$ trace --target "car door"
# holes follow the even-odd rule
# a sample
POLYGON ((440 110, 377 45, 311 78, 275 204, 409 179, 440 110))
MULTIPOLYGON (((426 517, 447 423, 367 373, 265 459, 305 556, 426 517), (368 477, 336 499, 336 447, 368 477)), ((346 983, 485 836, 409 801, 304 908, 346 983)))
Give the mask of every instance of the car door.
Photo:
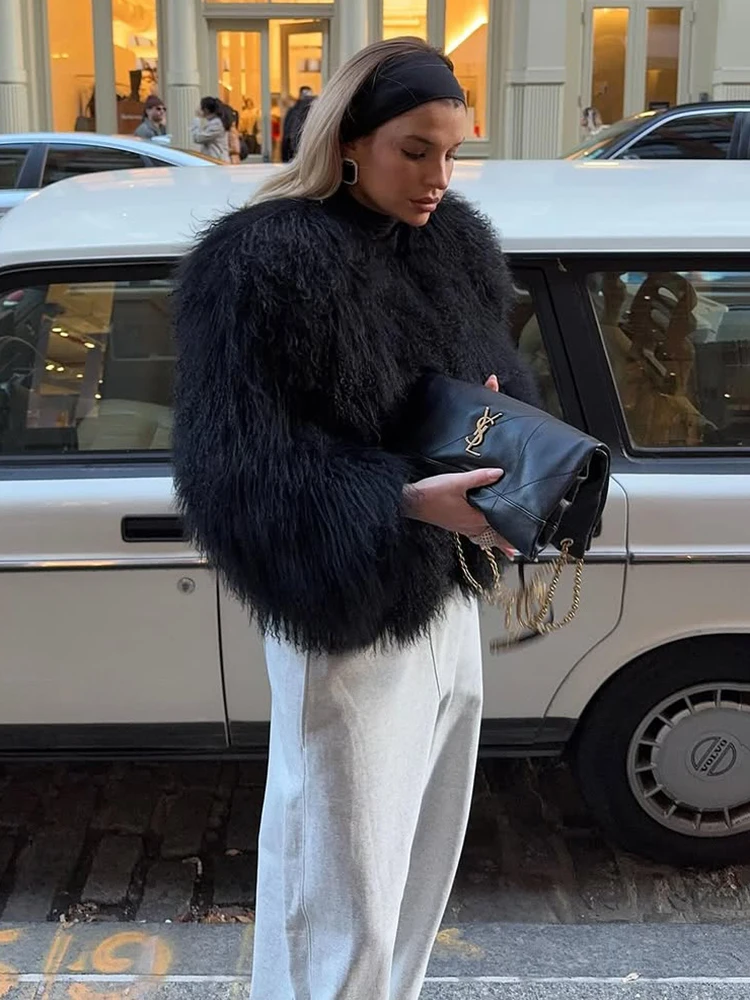
MULTIPOLYGON (((583 603, 573 624, 545 638, 528 639, 516 645, 503 645, 506 636, 500 610, 486 606, 482 611, 485 694, 483 744, 486 751, 525 753, 562 745, 573 730, 574 719, 546 718, 547 708, 563 679, 579 660, 616 627, 621 611, 626 559, 626 504, 623 490, 613 482, 599 535, 595 541, 585 571, 583 603)), ((512 337, 537 374, 545 408, 580 425, 582 420, 548 287, 545 264, 534 266, 518 257, 514 262, 519 301, 512 323, 512 337)), ((262 644, 256 631, 248 626, 247 614, 226 594, 221 595, 222 644, 231 738, 234 746, 263 747, 267 738, 270 698, 265 672, 257 667, 263 660, 262 644)), ((572 569, 564 580, 554 606, 555 616, 561 618, 571 600, 572 569)), ((508 585, 517 587, 519 566, 508 571, 508 585)), ((545 571, 545 563, 531 573, 545 571)))
POLYGON ((174 355, 170 330, 168 265, 114 264, 47 268, 0 274, 0 694, 0 749, 220 749, 226 745, 215 578, 185 541, 173 507, 170 449, 174 355))
POLYGON ((750 820, 750 531, 750 269, 746 255, 729 256, 676 252, 661 255, 637 251, 562 262, 578 288, 568 305, 578 333, 570 346, 587 420, 613 449, 613 478, 628 495, 628 572, 620 626, 588 653, 555 693, 551 714, 584 717, 576 738, 573 760, 582 794, 605 832, 626 850, 673 864, 720 866, 739 863, 746 857, 750 820))
MULTIPOLYGON (((485 669, 484 748, 496 747, 499 752, 558 750, 572 733, 576 718, 549 715, 547 710, 556 690, 575 664, 617 627, 621 614, 626 568, 627 509, 625 494, 616 482, 611 482, 601 526, 586 560, 580 609, 571 624, 546 636, 528 637, 508 646, 508 636, 499 610, 485 604, 481 610, 485 669)), ((511 336, 536 376, 545 410, 587 430, 575 393, 565 343, 576 331, 565 327, 565 317, 553 308, 550 290, 569 280, 553 261, 534 264, 516 256, 512 261, 519 298, 510 326, 511 336)), ((547 552, 538 567, 517 565, 507 573, 508 586, 519 587, 521 569, 528 582, 535 574, 548 581, 549 563, 556 553, 547 552)), ((573 567, 566 570, 553 606, 553 620, 560 620, 572 606, 573 567)))

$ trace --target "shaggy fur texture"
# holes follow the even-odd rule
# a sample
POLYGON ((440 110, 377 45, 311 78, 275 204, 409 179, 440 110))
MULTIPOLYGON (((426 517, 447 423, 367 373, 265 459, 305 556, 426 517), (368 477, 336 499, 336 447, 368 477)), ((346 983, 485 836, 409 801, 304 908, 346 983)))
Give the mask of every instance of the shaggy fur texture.
MULTIPOLYGON (((403 487, 413 476, 398 452, 399 411, 414 380, 427 368, 480 383, 496 372, 504 392, 534 403, 537 397, 532 377, 512 348, 503 327, 514 293, 497 238, 486 220, 456 196, 448 196, 423 230, 383 221, 342 191, 328 202, 277 201, 239 211, 215 223, 184 262, 179 277, 176 317, 178 351, 175 440, 176 492, 190 534, 236 596, 251 608, 263 630, 311 651, 348 652, 383 641, 409 642, 422 634, 461 579, 450 534, 405 518, 401 511, 403 487)), ((484 560, 477 551, 471 558, 478 577, 483 578, 484 560)))

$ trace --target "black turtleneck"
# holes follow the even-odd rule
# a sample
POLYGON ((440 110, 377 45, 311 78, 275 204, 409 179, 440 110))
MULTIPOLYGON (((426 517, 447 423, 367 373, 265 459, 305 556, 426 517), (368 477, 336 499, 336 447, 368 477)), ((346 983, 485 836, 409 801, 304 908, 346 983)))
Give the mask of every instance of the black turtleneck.
MULTIPOLYGON (((181 268, 176 308, 177 372, 174 454, 177 495, 190 534, 233 592, 249 606, 263 629, 307 649, 346 652, 384 640, 407 643, 423 632, 461 581, 450 536, 441 530, 403 517, 402 490, 415 474, 399 453, 400 413, 413 383, 426 368, 480 383, 495 372, 505 392, 533 402, 537 396, 530 375, 507 338, 505 321, 514 293, 497 239, 487 221, 456 196, 447 195, 426 226, 416 229, 371 211, 343 188, 327 201, 279 200, 236 212, 212 227, 181 268)), ((469 556, 472 573, 485 580, 485 560, 469 556)))
POLYGON ((397 235, 400 230, 405 230, 409 228, 406 224, 367 206, 356 198, 351 188, 342 184, 334 195, 322 203, 324 208, 330 212, 332 216, 342 218, 347 220, 375 239, 387 240, 397 235))

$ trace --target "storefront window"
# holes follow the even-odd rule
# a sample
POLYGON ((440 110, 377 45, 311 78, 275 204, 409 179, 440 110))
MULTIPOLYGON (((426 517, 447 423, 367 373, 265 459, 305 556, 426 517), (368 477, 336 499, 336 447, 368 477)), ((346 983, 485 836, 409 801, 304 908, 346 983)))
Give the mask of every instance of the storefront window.
POLYGON ((118 133, 131 135, 142 121, 145 101, 149 95, 159 93, 158 41, 156 0, 112 0, 113 22, 113 38, 117 103, 118 133))
MULTIPOLYGON (((427 40, 427 0, 383 0, 383 27, 382 36, 384 40, 404 36, 417 37, 427 40)), ((365 0, 354 0, 354 2, 365 2, 365 0)))
POLYGON ((625 95, 625 81, 629 12, 627 8, 606 7, 593 9, 593 56, 592 79, 592 105, 598 112, 603 124, 611 124, 623 118, 625 95))
MULTIPOLYGON (((277 2, 284 3, 304 3, 308 4, 313 3, 333 3, 335 0, 240 0, 240 2, 255 3, 277 2)), ((205 4, 237 3, 239 0, 204 0, 205 4)))
POLYGON ((488 134, 487 122, 488 66, 488 44, 489 0, 446 0, 445 11, 445 51, 454 63, 455 73, 465 93, 469 112, 467 138, 486 138, 488 134))
POLYGON ((672 106, 677 103, 681 20, 682 10, 678 8, 650 8, 648 12, 647 31, 646 99, 646 109, 657 110, 672 106))
POLYGON ((53 125, 54 131, 95 131, 94 48, 91 0, 47 0, 50 75, 53 125))

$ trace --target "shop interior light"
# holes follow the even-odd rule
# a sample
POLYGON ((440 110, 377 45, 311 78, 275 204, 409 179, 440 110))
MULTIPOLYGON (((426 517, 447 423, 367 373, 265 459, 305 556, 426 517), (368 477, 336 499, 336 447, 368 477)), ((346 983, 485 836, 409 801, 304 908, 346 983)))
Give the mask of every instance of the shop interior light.
POLYGON ((465 42, 477 31, 488 24, 488 17, 485 15, 481 15, 465 29, 455 38, 450 41, 445 50, 446 54, 449 55, 462 45, 465 42))

